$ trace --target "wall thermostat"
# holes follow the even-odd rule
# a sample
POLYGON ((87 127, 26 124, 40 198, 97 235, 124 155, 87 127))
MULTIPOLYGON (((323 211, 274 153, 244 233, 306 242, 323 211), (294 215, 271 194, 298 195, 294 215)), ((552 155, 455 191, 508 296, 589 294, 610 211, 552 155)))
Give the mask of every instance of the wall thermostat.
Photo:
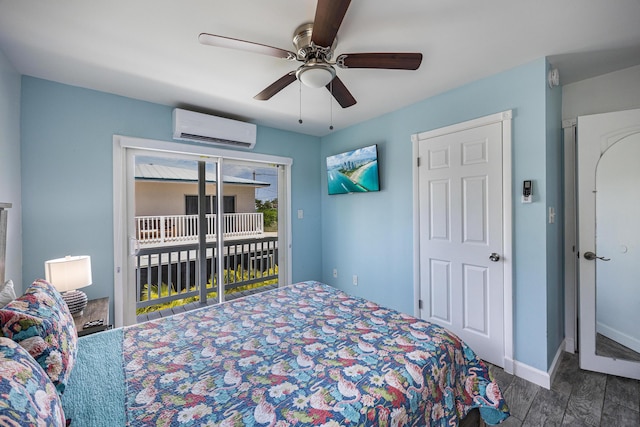
POLYGON ((532 201, 532 181, 530 180, 523 181, 522 199, 522 203, 531 203, 532 201))

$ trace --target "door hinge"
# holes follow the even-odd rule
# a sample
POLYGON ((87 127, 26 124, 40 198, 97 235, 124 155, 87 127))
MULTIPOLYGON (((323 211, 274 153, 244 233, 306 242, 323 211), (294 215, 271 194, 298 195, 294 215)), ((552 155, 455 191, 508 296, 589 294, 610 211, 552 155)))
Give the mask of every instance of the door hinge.
POLYGON ((421 158, 419 157, 417 157, 417 167, 420 167, 421 165, 421 158))
POLYGON ((420 299, 418 302, 418 307, 419 309, 423 309, 423 301, 420 299))

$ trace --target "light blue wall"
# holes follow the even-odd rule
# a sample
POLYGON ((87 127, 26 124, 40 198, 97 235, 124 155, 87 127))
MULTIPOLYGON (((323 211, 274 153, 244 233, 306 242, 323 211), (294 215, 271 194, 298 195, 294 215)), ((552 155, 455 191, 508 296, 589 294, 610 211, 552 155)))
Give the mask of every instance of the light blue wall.
MULTIPOLYGON (((546 193, 547 213, 551 207, 555 210, 555 223, 547 223, 547 292, 548 337, 547 357, 550 364, 565 336, 564 325, 564 235, 563 231, 564 219, 563 196, 564 198, 563 177, 562 112, 562 87, 549 88, 547 84, 546 89, 546 128, 547 132, 546 141, 547 184, 546 193)), ((552 68, 547 64, 548 69, 552 68)))
MULTIPOLYGON (((22 77, 22 168, 23 226, 23 276, 27 281, 44 276, 44 260, 68 255, 91 255, 94 284, 85 290, 89 298, 108 296, 113 298, 113 233, 112 138, 114 134, 171 141, 171 111, 170 107, 28 77, 22 77)), ((320 266, 319 175, 319 138, 259 126, 256 152, 293 158, 292 177, 292 205, 309 213, 304 220, 293 223, 293 280, 320 279, 320 266)))
POLYGON ((13 204, 8 212, 7 235, 7 253, 5 261, 5 278, 13 281, 17 292, 23 290, 21 262, 22 243, 21 236, 21 210, 20 151, 20 74, 16 72, 2 51, 0 51, 0 202, 13 204))
MULTIPOLYGON (((376 193, 328 196, 324 166, 322 174, 322 280, 350 293, 362 296, 407 313, 413 313, 413 237, 415 232, 412 222, 412 134, 433 129, 510 109, 514 111, 513 130, 514 252, 514 316, 515 356, 517 360, 545 372, 549 365, 547 334, 547 324, 561 322, 562 314, 550 313, 553 323, 547 317, 547 224, 546 219, 547 179, 554 174, 547 173, 547 121, 546 62, 544 58, 428 99, 406 108, 332 134, 322 139, 320 165, 326 156, 377 142, 379 150, 379 165, 382 192, 376 193), (534 203, 525 205, 518 203, 524 179, 534 180, 534 203), (357 288, 350 283, 353 273, 359 276, 357 288), (332 277, 333 267, 338 269, 338 279, 332 277)), ((551 286, 556 293, 560 284, 555 282, 551 286)), ((555 353, 557 346, 549 351, 555 353)))
POLYGON ((320 232, 321 227, 320 216, 321 208, 319 191, 320 183, 320 166, 317 160, 320 156, 320 138, 280 130, 267 127, 258 127, 258 143, 254 151, 260 153, 278 155, 293 158, 291 185, 292 189, 291 206, 292 210, 291 221, 293 241, 292 248, 293 281, 314 280, 321 280, 321 263, 320 232), (297 210, 303 210, 303 219, 298 219, 297 210))

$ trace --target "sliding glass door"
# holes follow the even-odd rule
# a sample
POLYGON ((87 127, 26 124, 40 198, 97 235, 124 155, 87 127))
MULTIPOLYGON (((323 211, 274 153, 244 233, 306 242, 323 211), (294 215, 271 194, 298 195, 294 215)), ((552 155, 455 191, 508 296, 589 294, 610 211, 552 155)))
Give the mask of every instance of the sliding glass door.
MULTIPOLYGON (((130 142, 128 147, 119 140, 120 148, 114 146, 114 180, 116 279, 115 289, 116 323, 129 324, 204 305, 215 304, 244 295, 270 289, 289 282, 290 271, 289 214, 281 208, 288 205, 288 170, 290 162, 277 163, 238 158, 241 154, 233 152, 215 156, 153 149, 153 145, 138 147, 130 142), (118 194, 120 188, 125 194, 118 194)), ((171 144, 182 148, 182 144, 171 144)))

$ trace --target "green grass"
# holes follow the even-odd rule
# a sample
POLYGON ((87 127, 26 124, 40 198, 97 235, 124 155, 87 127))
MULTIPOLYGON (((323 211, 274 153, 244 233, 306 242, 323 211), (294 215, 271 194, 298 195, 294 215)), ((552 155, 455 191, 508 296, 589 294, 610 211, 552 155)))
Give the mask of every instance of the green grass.
MULTIPOLYGON (((135 314, 139 315, 196 302, 200 300, 200 296, 193 296, 191 297, 177 299, 167 303, 161 304, 157 304, 137 309, 135 314)), ((148 301, 149 289, 151 290, 151 300, 169 296, 169 285, 163 282, 158 290, 158 285, 154 284, 150 285, 144 284, 140 301, 148 301)), ((249 273, 250 272, 241 270, 224 270, 224 284, 231 284, 255 279, 255 272, 249 273)), ((232 294, 239 292, 255 289, 273 284, 277 284, 277 278, 238 287, 226 292, 226 296, 232 294)), ((264 275, 271 276, 278 274, 278 267, 276 266, 267 271, 264 275)), ((217 284, 217 278, 213 277, 213 285, 211 279, 206 284, 207 289, 213 289, 217 284)), ((212 291, 207 293, 207 299, 217 299, 218 295, 217 291, 212 291)), ((198 289, 194 286, 188 290, 184 290, 180 293, 186 293, 198 289)), ((173 295, 177 293, 174 290, 173 295)))

